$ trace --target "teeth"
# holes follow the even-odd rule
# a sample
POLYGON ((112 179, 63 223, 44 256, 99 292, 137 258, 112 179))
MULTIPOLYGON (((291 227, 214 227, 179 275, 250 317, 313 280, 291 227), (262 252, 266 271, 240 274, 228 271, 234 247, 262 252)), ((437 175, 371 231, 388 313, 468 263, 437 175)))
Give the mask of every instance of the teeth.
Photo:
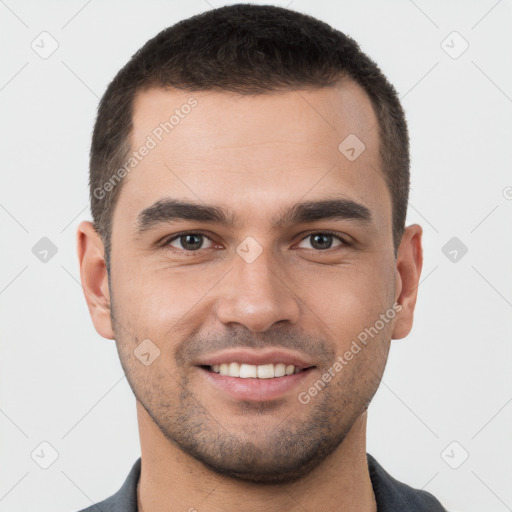
POLYGON ((232 362, 230 363, 224 363, 210 366, 210 370, 221 375, 226 376, 244 378, 253 378, 266 379, 299 373, 301 370, 293 365, 286 365, 282 363, 274 364, 255 365, 245 364, 240 364, 236 362, 232 362))
POLYGON ((257 368, 257 377, 261 379, 263 379, 274 378, 275 374, 274 365, 272 364, 268 364, 264 365, 258 365, 257 368))
POLYGON ((230 376, 239 377, 240 375, 240 366, 237 362, 233 362, 229 364, 228 373, 230 376))
POLYGON ((257 376, 257 366, 245 364, 241 364, 240 367, 240 372, 239 377, 242 378, 256 378, 257 376))
POLYGON ((277 377, 281 377, 285 375, 286 375, 286 365, 281 363, 274 365, 274 376, 277 377))

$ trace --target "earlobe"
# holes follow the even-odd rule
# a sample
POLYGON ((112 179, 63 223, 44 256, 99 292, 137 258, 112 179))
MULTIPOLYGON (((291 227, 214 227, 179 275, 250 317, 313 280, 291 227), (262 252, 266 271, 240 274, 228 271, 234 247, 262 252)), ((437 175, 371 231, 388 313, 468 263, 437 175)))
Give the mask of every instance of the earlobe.
POLYGON ((401 243, 398 252, 396 264, 396 292, 395 301, 401 305, 401 310, 394 325, 392 336, 393 339, 400 339, 406 337, 412 329, 415 304, 416 304, 417 294, 423 262, 423 254, 421 241, 422 233, 422 229, 420 225, 415 224, 405 228, 401 243))
POLYGON ((103 243, 100 236, 96 231, 92 223, 88 221, 82 221, 77 228, 77 253, 79 261, 81 282, 90 315, 96 330, 103 337, 109 339, 114 339, 111 319, 110 314, 110 292, 108 282, 108 276, 105 263, 103 243))

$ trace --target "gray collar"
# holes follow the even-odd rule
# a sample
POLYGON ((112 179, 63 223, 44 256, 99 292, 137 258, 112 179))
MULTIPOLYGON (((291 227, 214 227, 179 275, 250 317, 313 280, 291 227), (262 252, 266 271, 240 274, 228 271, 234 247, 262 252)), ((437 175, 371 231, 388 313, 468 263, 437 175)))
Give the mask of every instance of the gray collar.
MULTIPOLYGON (((385 471, 373 457, 367 453, 367 458, 370 476, 377 504, 378 512, 447 512, 436 498, 426 491, 415 489, 395 479, 385 471)), ((79 512, 137 512, 137 486, 141 469, 141 459, 138 458, 122 486, 112 497, 79 512)))

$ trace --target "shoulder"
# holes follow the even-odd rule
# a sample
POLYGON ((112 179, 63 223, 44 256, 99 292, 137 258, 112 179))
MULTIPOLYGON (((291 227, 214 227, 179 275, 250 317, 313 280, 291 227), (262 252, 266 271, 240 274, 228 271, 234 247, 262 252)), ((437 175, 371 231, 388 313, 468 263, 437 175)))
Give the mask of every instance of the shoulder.
POLYGON ((121 487, 116 493, 105 500, 100 502, 78 512, 137 512, 137 486, 140 474, 141 462, 140 457, 134 464, 129 474, 121 487))
POLYGON ((448 512, 434 496, 426 491, 415 489, 395 479, 380 466, 373 456, 367 454, 368 465, 373 488, 377 504, 378 512, 394 512, 403 510, 409 512, 448 512))

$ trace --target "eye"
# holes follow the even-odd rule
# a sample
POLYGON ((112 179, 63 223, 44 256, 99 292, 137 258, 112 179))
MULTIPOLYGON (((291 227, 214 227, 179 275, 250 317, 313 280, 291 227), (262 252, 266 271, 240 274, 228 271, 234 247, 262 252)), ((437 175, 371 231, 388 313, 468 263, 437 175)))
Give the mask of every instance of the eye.
MULTIPOLYGON (((301 243, 310 239, 312 248, 318 250, 322 251, 327 250, 333 248, 333 239, 337 239, 340 243, 336 247, 347 245, 349 245, 345 240, 335 233, 331 232, 314 232, 316 233, 311 233, 303 239, 301 243)), ((304 247, 308 249, 311 247, 304 247)))
MULTIPOLYGON (((199 251, 202 249, 209 249, 214 247, 214 243, 210 237, 204 234, 197 232, 185 232, 174 235, 161 243, 163 247, 169 246, 175 249, 190 253, 199 251), (206 247, 204 242, 207 242, 206 247)), ((299 247, 309 249, 313 249, 319 251, 323 251, 342 246, 349 246, 350 244, 344 240, 341 236, 334 232, 315 232, 308 235, 300 242, 299 247), (300 245, 308 241, 311 240, 310 247, 305 247, 300 245), (336 245, 332 244, 338 241, 336 245)))
POLYGON ((212 240, 204 234, 198 233, 183 233, 174 236, 166 241, 163 245, 172 247, 190 252, 196 251, 200 249, 211 248, 213 244, 212 240), (211 245, 207 247, 204 247, 203 244, 205 240, 209 241, 211 245))

